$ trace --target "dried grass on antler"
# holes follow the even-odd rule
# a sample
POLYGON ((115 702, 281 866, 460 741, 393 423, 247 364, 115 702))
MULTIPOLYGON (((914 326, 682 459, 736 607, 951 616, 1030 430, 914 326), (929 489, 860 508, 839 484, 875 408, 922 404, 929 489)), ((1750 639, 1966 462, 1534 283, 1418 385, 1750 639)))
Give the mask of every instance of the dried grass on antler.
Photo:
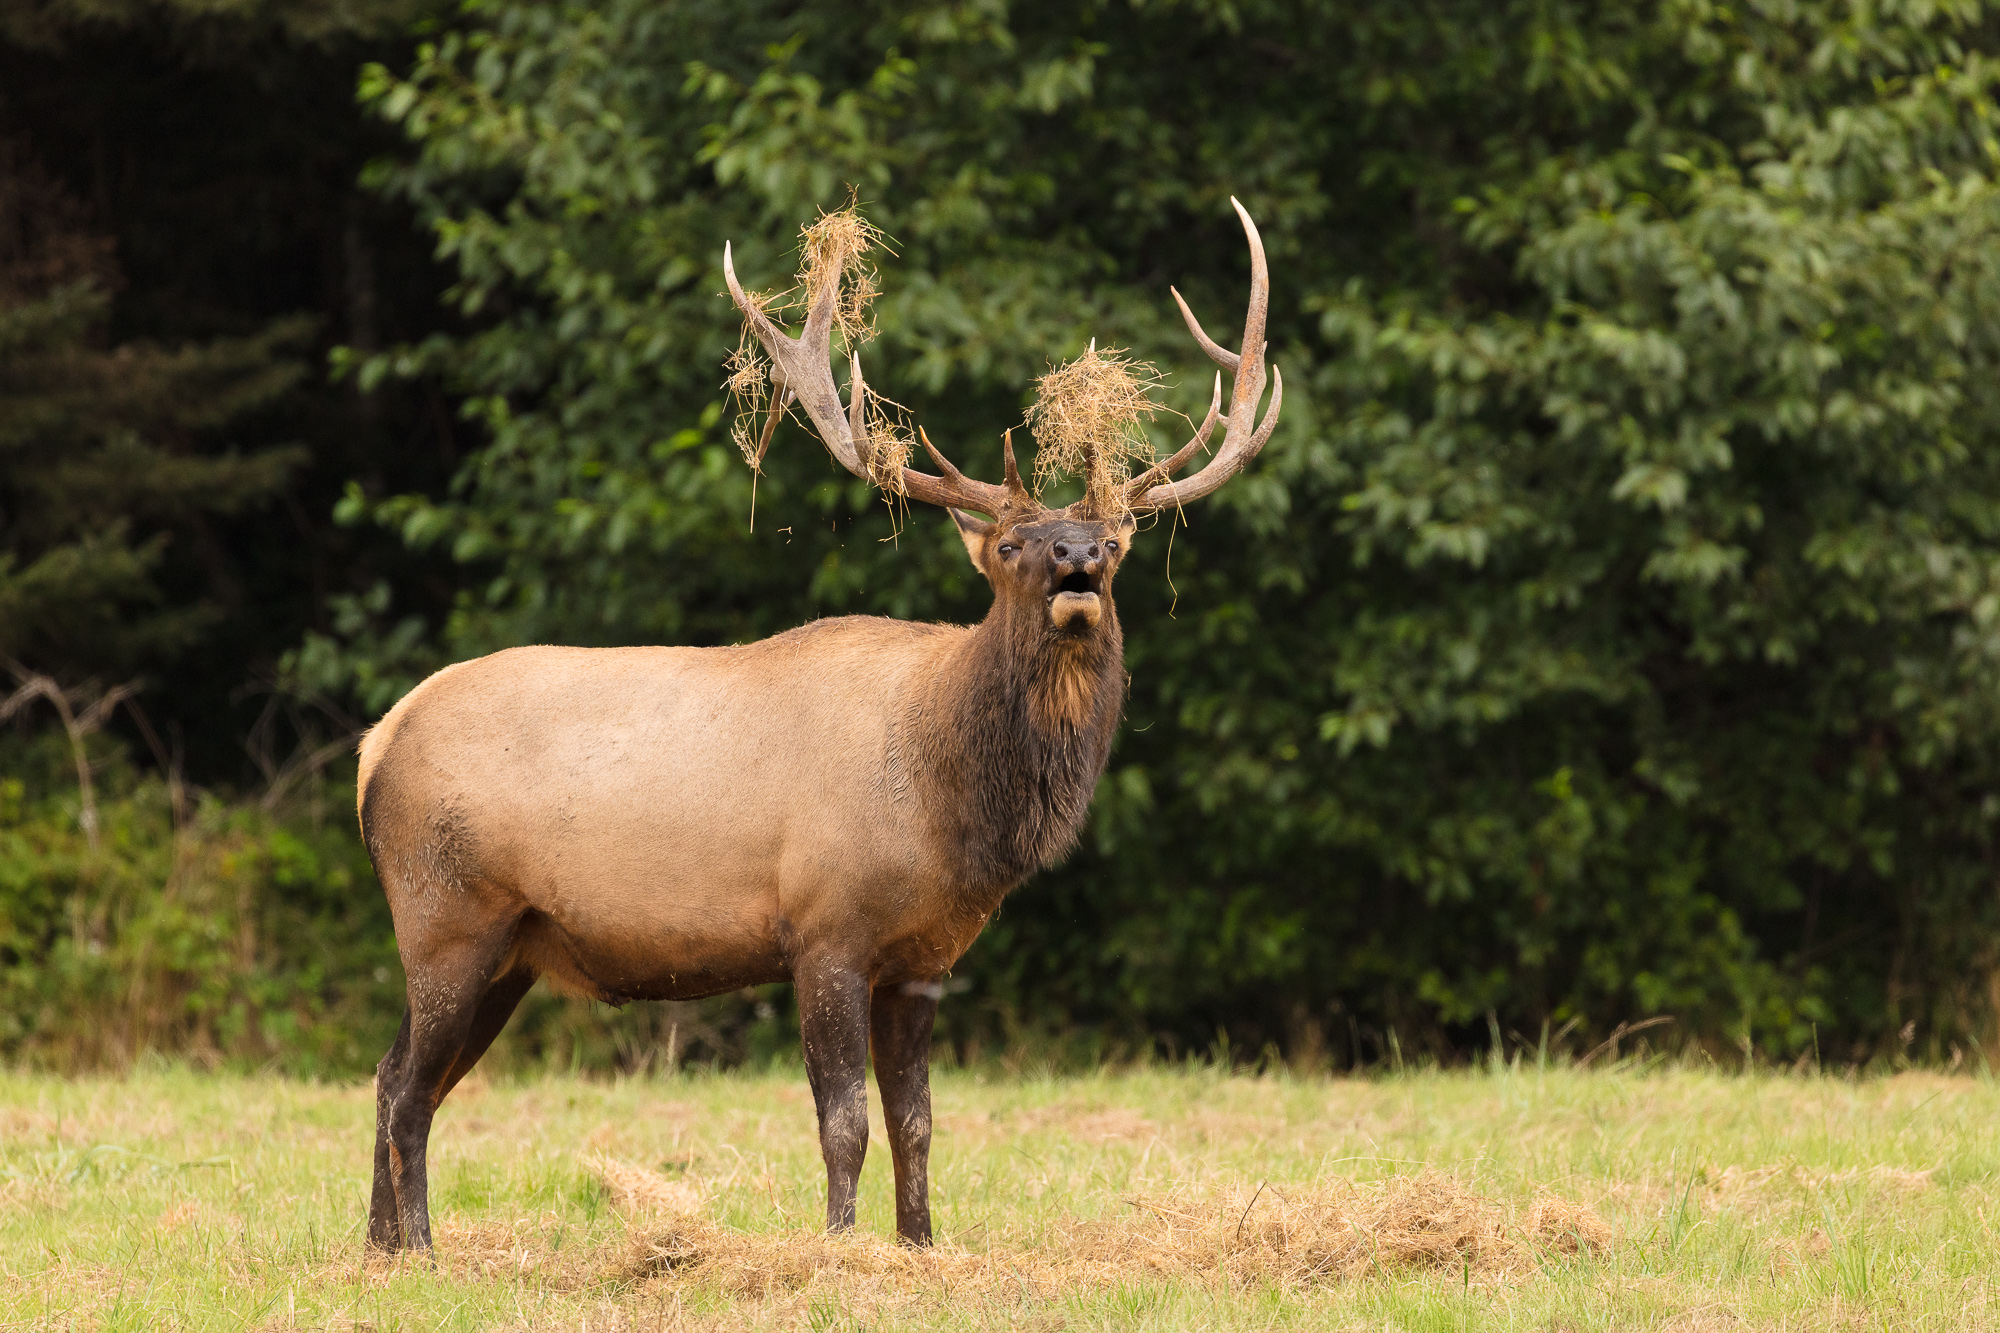
POLYGON ((1086 510, 1103 518, 1117 517, 1129 507, 1125 488, 1138 462, 1141 471, 1154 460, 1154 449, 1144 423, 1161 409, 1150 395, 1162 377, 1151 364, 1126 356, 1121 349, 1098 350, 1094 344, 1081 356, 1038 380, 1038 399, 1026 417, 1038 447, 1033 473, 1036 494, 1060 477, 1078 477, 1084 482, 1086 510))
POLYGON ((916 441, 907 407, 871 391, 867 403, 865 450, 862 454, 870 482, 884 492, 885 497, 902 497, 905 493, 903 471, 910 461, 916 441))
POLYGON ((825 214, 802 230, 801 256, 805 263, 797 275, 796 293, 807 310, 831 287, 839 288, 839 301, 835 311, 835 326, 850 351, 859 347, 874 337, 870 306, 879 292, 877 271, 866 258, 873 248, 886 248, 884 234, 860 216, 851 192, 848 205, 833 213, 825 214))
POLYGON ((759 351, 754 340, 746 331, 740 344, 724 362, 728 373, 723 386, 730 395, 735 411, 730 430, 732 440, 753 470, 760 470, 763 450, 767 447, 770 432, 767 428, 760 439, 754 424, 765 416, 770 392, 769 363, 759 351))
MULTIPOLYGON (((886 246, 881 232, 859 215, 851 193, 848 205, 801 228, 800 265, 792 288, 781 292, 748 294, 757 310, 777 317, 792 309, 804 314, 831 290, 836 296, 833 326, 851 352, 875 336, 870 307, 879 291, 876 271, 868 256, 873 249, 886 246)), ((767 354, 747 324, 737 348, 727 359, 724 385, 736 409, 730 437, 753 470, 759 470, 778 420, 795 400, 790 389, 774 378, 767 354)), ((894 416, 871 412, 869 441, 875 448, 875 479, 898 479, 912 448, 908 431, 894 416)))

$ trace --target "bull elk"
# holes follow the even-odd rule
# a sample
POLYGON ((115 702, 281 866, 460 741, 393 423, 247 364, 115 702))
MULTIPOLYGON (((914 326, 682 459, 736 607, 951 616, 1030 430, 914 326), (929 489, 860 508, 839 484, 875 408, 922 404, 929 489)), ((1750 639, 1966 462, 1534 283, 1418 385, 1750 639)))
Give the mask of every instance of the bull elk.
POLYGON ((757 643, 731 647, 517 648, 441 669, 405 696, 361 742, 358 809, 363 835, 392 911, 409 997, 401 1029, 380 1065, 369 1244, 387 1250, 430 1248, 425 1152, 436 1107, 481 1057, 537 977, 559 992, 602 1000, 695 999, 771 981, 793 982, 827 1178, 828 1228, 850 1228, 868 1135, 865 1070, 872 1049, 894 1166, 899 1236, 928 1243, 929 1048, 942 980, 1011 889, 1073 847, 1121 717, 1125 681, 1112 581, 1140 516, 1211 494, 1259 453, 1279 417, 1281 376, 1260 423, 1269 274, 1256 226, 1239 203, 1253 274, 1240 356, 1213 342, 1175 291, 1192 336, 1234 378, 1223 443, 1199 472, 1174 481, 1224 415, 1220 372, 1206 419, 1187 445, 1102 497, 1045 509, 1022 483, 1009 444, 1001 485, 969 479, 924 439, 938 473, 876 467, 857 355, 844 408, 830 366, 839 281, 812 295, 801 335, 790 337, 740 287, 727 246, 722 261, 730 294, 771 361, 777 414, 794 400, 846 470, 948 510, 995 600, 976 627, 917 624, 861 615, 819 620, 757 643))

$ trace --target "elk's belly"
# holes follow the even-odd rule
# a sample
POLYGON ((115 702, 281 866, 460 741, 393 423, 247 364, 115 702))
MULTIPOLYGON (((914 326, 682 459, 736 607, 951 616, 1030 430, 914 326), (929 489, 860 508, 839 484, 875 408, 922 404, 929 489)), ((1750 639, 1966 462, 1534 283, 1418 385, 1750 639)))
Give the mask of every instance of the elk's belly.
POLYGON ((722 935, 679 930, 651 939, 641 932, 622 939, 580 937, 543 913, 531 912, 523 918, 509 966, 525 964, 557 992, 618 1003, 630 1000, 693 1000, 756 984, 787 979, 790 972, 769 941, 752 934, 722 935))
POLYGON ((602 792, 595 803, 568 802, 517 825, 494 869, 527 903, 517 954, 558 989, 603 999, 693 999, 788 976, 786 962, 773 921, 777 911, 775 874, 777 827, 728 816, 700 818, 683 805, 648 801, 645 809, 602 792))
POLYGON ((938 910, 940 869, 912 853, 895 832, 824 818, 818 810, 768 810, 743 802, 726 810, 661 802, 642 815, 608 800, 591 810, 569 809, 518 825, 535 836, 511 836, 493 868, 528 907, 516 955, 559 989, 600 999, 690 999, 789 977, 802 953, 827 953, 885 983, 935 978, 952 965, 984 925, 985 910, 938 910))

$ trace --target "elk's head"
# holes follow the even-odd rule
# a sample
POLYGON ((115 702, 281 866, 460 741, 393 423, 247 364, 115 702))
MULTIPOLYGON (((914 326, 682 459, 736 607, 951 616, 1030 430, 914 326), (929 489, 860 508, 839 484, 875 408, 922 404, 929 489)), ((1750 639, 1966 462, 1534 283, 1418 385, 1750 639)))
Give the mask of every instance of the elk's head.
POLYGON ((996 598, 1021 620, 1045 619, 1049 633, 1081 637, 1100 629, 1110 609, 1112 580, 1136 525, 1130 514, 1107 519, 1045 509, 1007 513, 988 523, 955 508, 951 512, 973 563, 995 588, 996 598))
POLYGON ((839 278, 810 284, 806 324, 797 339, 788 335, 744 292, 734 272, 731 250, 725 245, 723 273, 749 328, 772 360, 770 412, 750 458, 754 466, 768 446, 778 420, 794 402, 802 406, 831 454, 849 471, 901 496, 949 508, 974 564, 994 586, 998 610, 1022 630, 1039 617, 1040 632, 1074 640, 1116 629, 1110 598, 1112 578, 1129 547, 1136 517, 1178 507, 1217 490, 1259 453, 1279 418, 1283 377, 1272 367, 1270 405, 1260 421, 1256 412, 1265 388, 1264 340, 1270 283, 1260 236, 1246 209, 1231 199, 1249 241, 1251 288, 1240 353, 1231 353, 1209 338, 1176 290, 1172 294, 1196 342, 1234 378, 1226 419, 1219 372, 1206 418, 1185 446, 1113 488, 1093 486, 1083 500, 1061 509, 1046 508, 1023 486, 1008 435, 1003 437, 1004 477, 999 485, 966 477, 918 430, 917 435, 939 472, 925 473, 886 456, 869 429, 868 394, 857 353, 850 353, 849 398, 844 407, 831 370, 831 335, 844 310, 839 278), (1177 482, 1172 477, 1203 449, 1219 420, 1226 420, 1224 440, 1203 469, 1177 482))

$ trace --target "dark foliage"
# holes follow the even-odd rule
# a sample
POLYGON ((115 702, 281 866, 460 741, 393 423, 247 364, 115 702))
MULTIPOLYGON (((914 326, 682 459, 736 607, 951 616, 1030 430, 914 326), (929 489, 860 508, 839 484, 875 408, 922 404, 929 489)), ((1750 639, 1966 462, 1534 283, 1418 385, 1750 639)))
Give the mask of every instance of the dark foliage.
POLYGON ((257 728, 283 655, 308 627, 331 627, 328 598, 394 570, 410 598, 450 595, 392 540, 332 524, 331 504, 352 478, 391 488, 441 486, 459 457, 451 408, 427 385, 362 396, 324 373, 332 345, 375 346, 437 328, 440 280, 406 214, 360 188, 360 167, 394 140, 353 105, 353 81, 360 62, 411 49, 403 29, 422 10, 396 0, 337 7, 285 1, 224 11, 198 4, 10 4, 0 9, 0 124, 10 196, 26 207, 10 216, 9 265, 47 270, 0 293, 11 313, 0 434, 35 441, 0 458, 0 560, 11 560, 17 581, 39 560, 41 575, 0 613, 0 649, 72 683, 97 675, 140 675, 159 730, 184 736, 184 764, 200 782, 240 784, 281 761, 295 738, 286 728, 257 728), (34 253, 69 255, 60 276, 34 253))

